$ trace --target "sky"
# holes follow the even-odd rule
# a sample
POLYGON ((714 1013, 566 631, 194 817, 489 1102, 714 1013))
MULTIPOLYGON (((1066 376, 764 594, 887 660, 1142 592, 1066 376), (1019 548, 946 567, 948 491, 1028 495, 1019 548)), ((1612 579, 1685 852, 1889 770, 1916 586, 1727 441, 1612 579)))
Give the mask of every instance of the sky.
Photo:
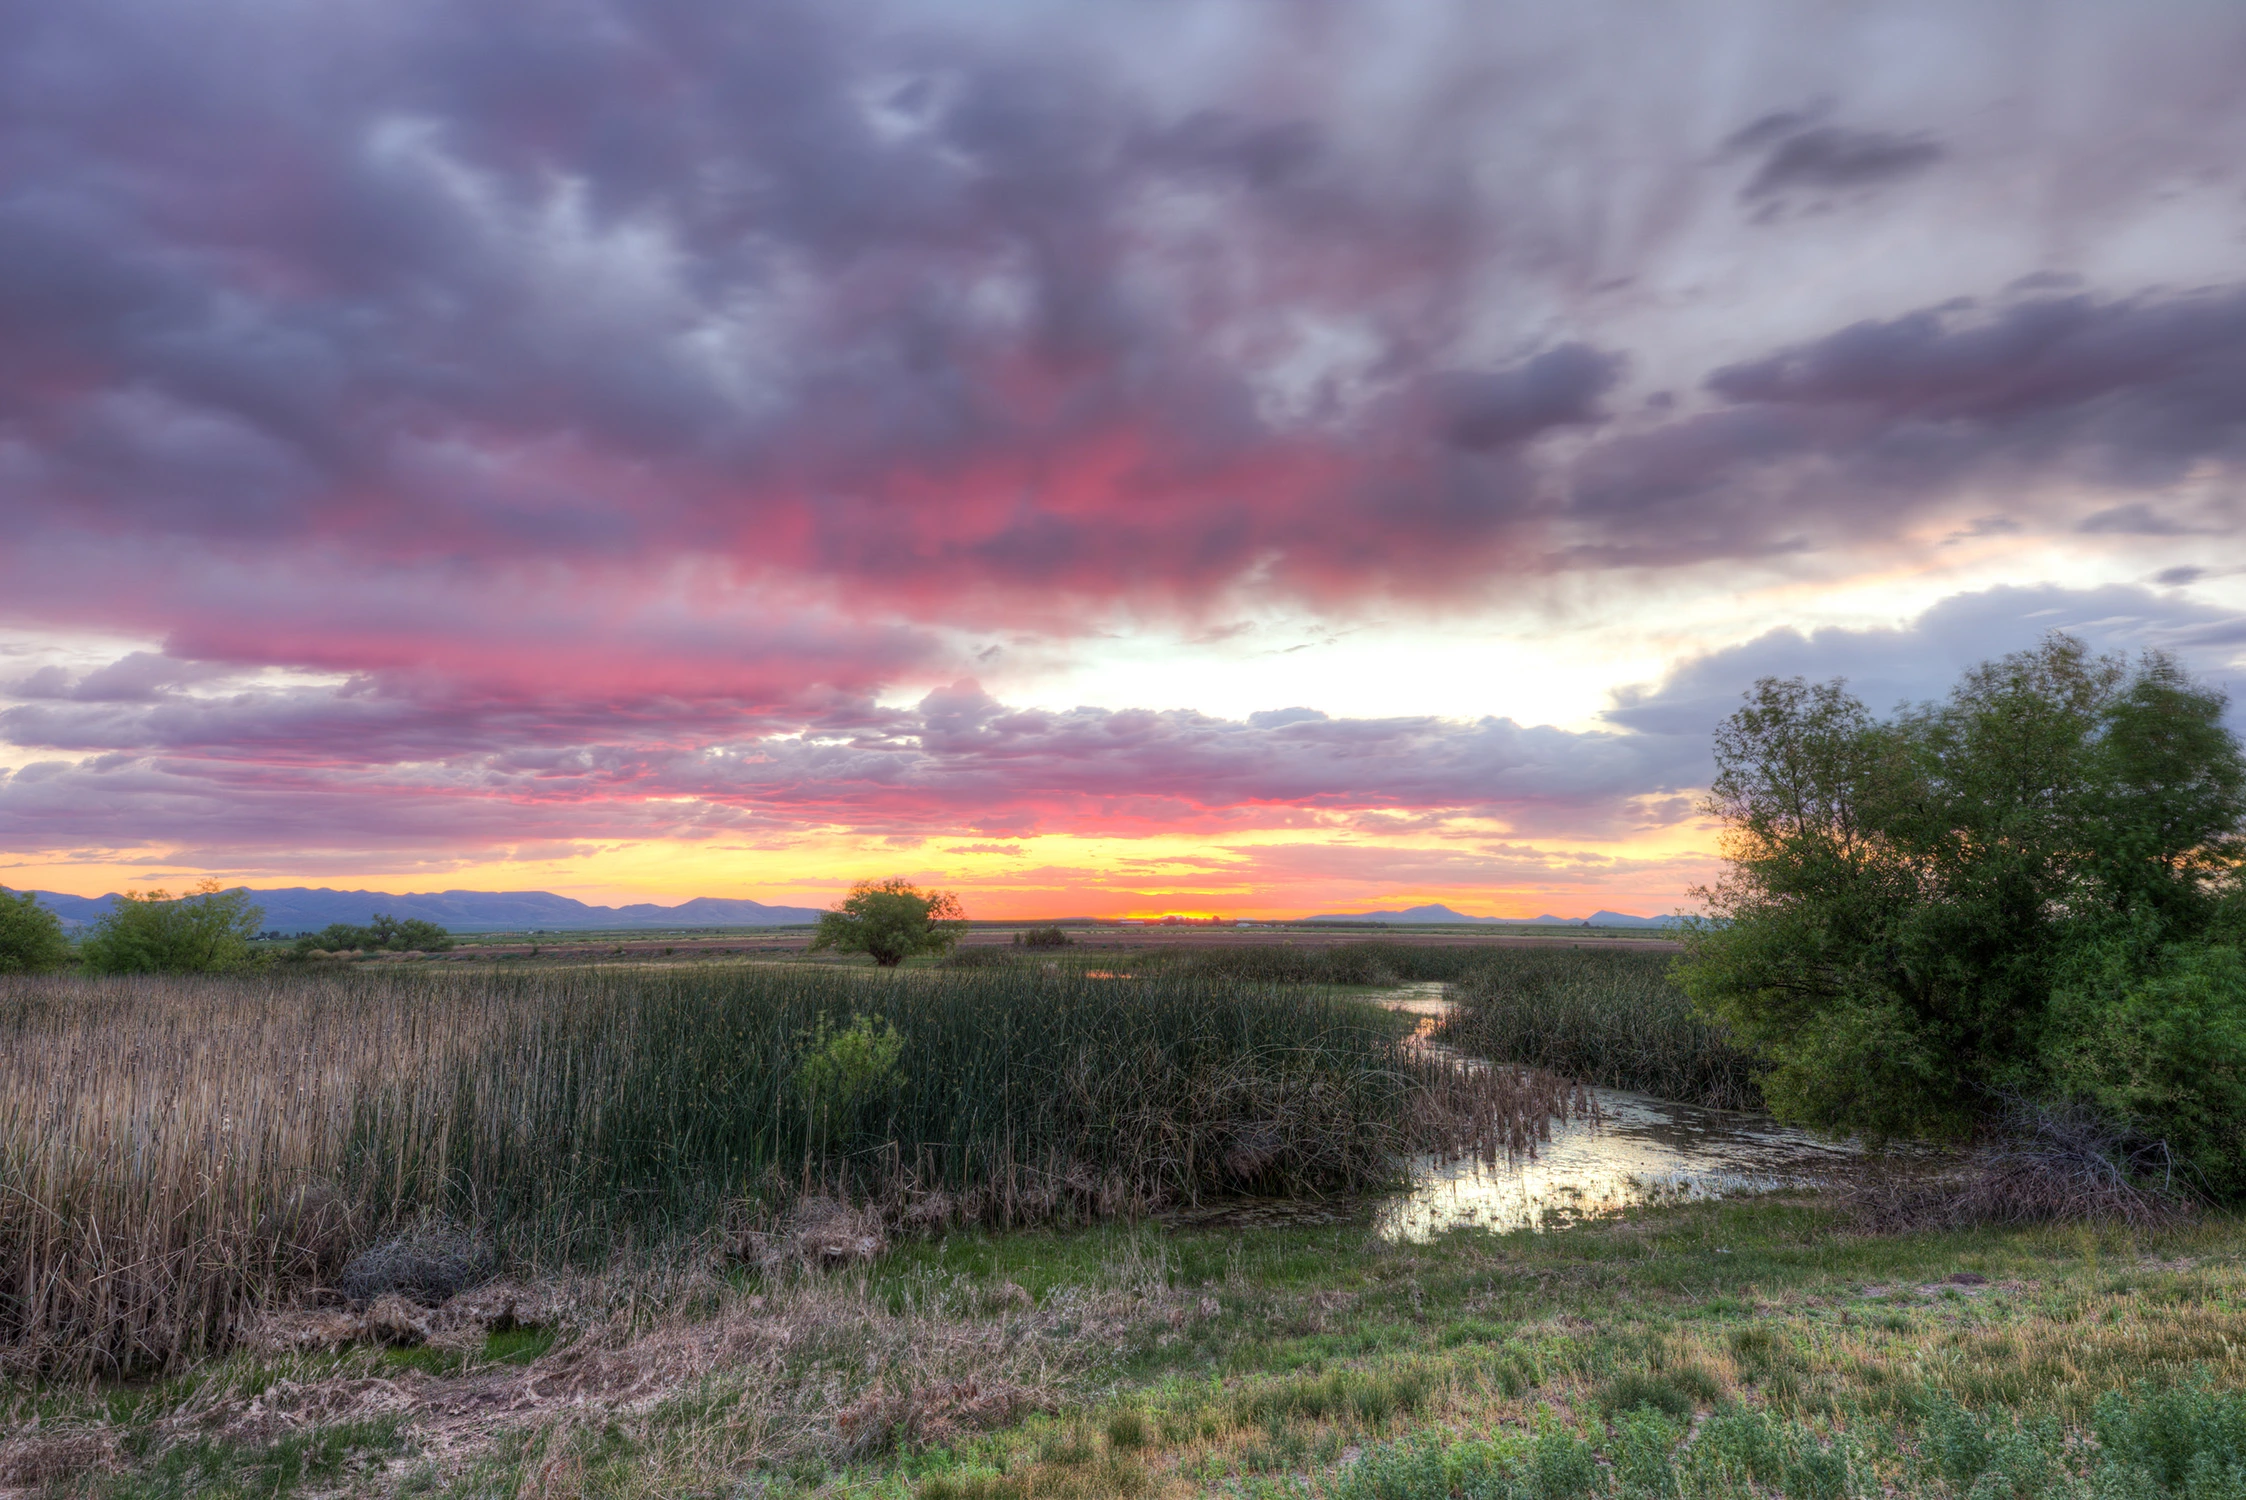
POLYGON ((1759 676, 1845 677, 1875 710, 1941 695, 1964 667, 2066 629, 2106 651, 2163 650, 2230 687, 2246 647, 2246 9, 2224 0, 1877 3, 1440 0, 860 0, 318 0, 0 0, 0 884, 90 894, 195 880, 409 890, 545 888, 599 901, 728 896, 824 906, 856 879, 896 875, 957 890, 971 916, 1312 913, 1442 902, 1479 915, 1691 910, 1717 844, 1699 809, 1711 731, 1759 676))

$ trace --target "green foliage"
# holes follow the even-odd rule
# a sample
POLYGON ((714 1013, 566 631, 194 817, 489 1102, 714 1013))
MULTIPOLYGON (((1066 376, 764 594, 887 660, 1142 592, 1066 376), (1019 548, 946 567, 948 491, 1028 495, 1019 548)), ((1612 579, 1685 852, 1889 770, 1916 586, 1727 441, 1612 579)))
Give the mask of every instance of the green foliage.
POLYGON ((71 957, 71 949, 57 915, 40 905, 30 892, 12 893, 0 886, 0 974, 38 973, 61 967, 71 957))
POLYGON ((1071 946, 1073 941, 1064 929, 1055 925, 1016 931, 1013 941, 1016 946, 1039 948, 1053 948, 1071 946))
MULTIPOLYGON (((2179 953, 2217 941, 2227 922, 2246 811, 2246 758, 2222 722, 2224 700, 2157 655, 2133 667, 2055 635, 2038 648, 1972 669, 1946 700, 1875 720, 1841 685, 1765 679, 1717 734, 1709 811, 1726 824, 1729 873, 1704 895, 1713 919, 1688 930, 1682 987, 1767 1065, 1763 1092, 1777 1113, 1808 1124, 1880 1137, 1962 1134, 2010 1098, 2051 1095, 2091 1036, 2119 1027, 2152 1053, 2193 1043, 2171 1030, 2105 1015, 2093 992, 2118 1004, 2162 972, 2199 973, 2199 993, 2218 1011, 2219 979, 2179 953)), ((2151 1102, 2163 1087, 2156 1065, 2144 1086, 2108 1078, 2098 1087, 2151 1102)), ((2210 1014, 2196 1036, 2227 1036, 2229 1022, 2210 1014)), ((2131 1122, 2159 1134, 2172 1122, 2157 1113, 2131 1122)))
POLYGON ((449 932, 438 924, 421 919, 399 919, 378 913, 367 927, 341 923, 331 924, 316 934, 299 938, 294 946, 297 953, 360 951, 404 951, 437 952, 450 950, 455 944, 449 932))
POLYGON ((1493 948, 1449 991, 1455 1006, 1438 1034, 1440 1040, 1475 1055, 1547 1069, 1568 1078, 1719 1108, 1752 1109, 1762 1104, 1754 1060, 1731 1042, 1725 1029, 1699 1014, 1670 978, 1673 954, 1615 944, 1601 947, 1493 948))
POLYGON ((2053 1082, 2061 1092, 2091 1104, 2103 1116, 2164 1140, 2188 1183, 2222 1198, 2246 1195, 2246 1050, 2246 957, 2230 945, 2184 944, 2147 956, 2114 944, 2062 984, 2053 1002, 2053 1082))
POLYGON ((896 1086, 904 1043, 903 1037, 888 1021, 860 1015, 838 1029, 824 1016, 808 1034, 796 1077, 808 1112, 821 1131, 854 1127, 865 1110, 896 1086))
POLYGON ((159 888, 143 894, 126 893, 98 921, 79 949, 85 969, 97 974, 169 973, 218 973, 246 966, 263 919, 263 909, 251 904, 246 889, 224 890, 216 880, 205 880, 194 895, 175 898, 159 888))
POLYGON ((867 952, 880 967, 895 967, 913 955, 946 953, 966 929, 957 896, 939 891, 923 892, 903 879, 858 883, 837 909, 821 915, 809 951, 867 952))

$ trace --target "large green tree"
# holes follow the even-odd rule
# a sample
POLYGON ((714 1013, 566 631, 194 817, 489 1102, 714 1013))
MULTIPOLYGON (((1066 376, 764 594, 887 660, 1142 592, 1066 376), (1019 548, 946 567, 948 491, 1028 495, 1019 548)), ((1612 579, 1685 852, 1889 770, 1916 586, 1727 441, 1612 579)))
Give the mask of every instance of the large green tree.
POLYGON ((205 880, 194 894, 175 898, 162 890, 125 894, 98 921, 80 947, 81 958, 89 972, 110 974, 220 972, 245 966, 264 917, 262 909, 252 904, 246 889, 225 889, 215 880, 205 880))
POLYGON ((12 893, 0 887, 0 974, 44 972, 64 965, 71 956, 71 947, 56 914, 39 904, 30 892, 12 893))
MULTIPOLYGON (((1884 1136, 1962 1134, 2006 1100, 2071 1096, 2090 1101, 2130 1128, 2166 1137, 2191 1134, 2185 1119, 2218 1117, 2246 1054, 2246 974, 2235 961, 2246 758, 2222 720, 2226 700, 2156 653, 2132 665, 2057 634, 2034 649, 1972 668, 1946 700, 1875 719, 1841 684, 1765 679, 1717 734, 1709 810, 1725 828, 1728 871, 1703 896, 1711 918, 1690 931, 1680 977, 1688 992, 1767 1062, 1766 1095, 1782 1115, 1822 1127, 1884 1136), (2173 1021, 2185 997, 2198 1020, 2173 1021)), ((2234 1126, 2195 1147, 2203 1176, 2221 1177, 2245 1161, 2234 1126)))
POLYGON ((810 951, 866 952, 882 967, 895 967, 914 954, 947 952, 966 927, 957 897, 942 891, 923 891, 902 879, 859 882, 837 908, 821 915, 810 951))

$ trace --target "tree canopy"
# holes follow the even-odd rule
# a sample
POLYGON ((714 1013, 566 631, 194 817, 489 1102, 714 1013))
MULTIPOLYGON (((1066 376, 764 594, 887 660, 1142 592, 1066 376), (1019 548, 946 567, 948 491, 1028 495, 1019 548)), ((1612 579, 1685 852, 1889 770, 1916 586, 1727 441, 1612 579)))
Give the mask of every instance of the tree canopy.
POLYGON ((2072 1097, 2185 1150, 2204 1179, 2246 1185, 2237 1106, 2246 1103, 2246 968, 2239 963, 2241 826, 2246 820, 2246 758, 2223 720, 2226 700, 2156 653, 2132 665, 2063 636, 1969 671, 1946 700, 1875 719, 1841 684, 1764 679, 1717 734, 1709 810, 1726 828, 1728 871, 1702 895, 1711 917, 1689 932, 1680 978, 1691 995, 1767 1062, 1766 1096, 1782 1115, 1826 1128, 1883 1136, 1962 1134, 2008 1101, 2072 1097))
POLYGON ((71 958, 71 947, 57 915, 39 904, 30 892, 12 893, 0 887, 0 974, 37 973, 60 967, 71 958))
POLYGON ((294 946, 298 953, 382 950, 432 952, 448 951, 455 944, 446 928, 422 919, 401 919, 377 913, 367 926, 335 922, 318 933, 298 938, 294 946))
POLYGON ((225 890, 216 880, 205 880, 192 895, 175 898, 161 889, 122 895, 112 909, 101 917, 80 947, 80 958, 89 972, 113 974, 221 972, 247 964, 264 915, 244 889, 225 890))
POLYGON ((901 878, 859 882, 837 908, 820 916, 810 951, 868 952, 881 967, 894 967, 915 954, 948 952, 965 928, 962 909, 956 895, 939 891, 924 892, 901 878))

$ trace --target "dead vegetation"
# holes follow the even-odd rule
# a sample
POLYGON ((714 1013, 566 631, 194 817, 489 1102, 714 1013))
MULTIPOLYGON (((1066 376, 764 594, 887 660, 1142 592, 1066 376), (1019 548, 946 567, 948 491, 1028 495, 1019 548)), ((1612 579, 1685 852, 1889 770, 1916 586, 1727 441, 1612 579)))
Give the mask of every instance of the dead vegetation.
MULTIPOLYGON (((1192 1296, 1169 1288, 1160 1262, 1148 1262, 1107 1288, 1068 1288, 1039 1303, 1010 1282, 996 1288, 966 1281, 926 1286, 900 1306, 854 1271, 827 1275, 780 1268, 751 1293, 705 1266, 681 1262, 535 1284, 494 1282, 429 1309, 387 1293, 363 1309, 305 1308, 257 1315, 236 1345, 249 1361, 216 1370, 139 1440, 149 1450, 208 1440, 254 1447, 341 1424, 388 1422, 441 1475, 458 1476, 514 1437, 560 1452, 575 1432, 615 1427, 644 1436, 666 1430, 667 1413, 692 1409, 706 1450, 682 1461, 736 1474, 747 1468, 854 1462, 1014 1423, 1032 1412, 1055 1409, 1137 1332, 1176 1327, 1199 1316, 1192 1296), (553 1335, 552 1347, 520 1365, 489 1357, 492 1334, 542 1328, 553 1335), (397 1362, 397 1350, 451 1358, 450 1366, 397 1362)), ((0 1440, 0 1483, 27 1485, 113 1466, 120 1435, 102 1424, 23 1429, 0 1440)), ((840 1207, 808 1216, 793 1247, 813 1261, 822 1238, 853 1221, 840 1207)))
POLYGON ((1846 1184, 1846 1201, 1852 1220, 1865 1230, 1880 1233, 2057 1223, 2116 1224, 2139 1230, 2167 1228, 2186 1222, 2199 1212, 2199 1204, 2170 1171, 2166 1150, 2157 1143, 2140 1142, 2083 1109, 2017 1104, 1962 1161, 1936 1168, 1907 1164, 1855 1173, 1846 1184))

